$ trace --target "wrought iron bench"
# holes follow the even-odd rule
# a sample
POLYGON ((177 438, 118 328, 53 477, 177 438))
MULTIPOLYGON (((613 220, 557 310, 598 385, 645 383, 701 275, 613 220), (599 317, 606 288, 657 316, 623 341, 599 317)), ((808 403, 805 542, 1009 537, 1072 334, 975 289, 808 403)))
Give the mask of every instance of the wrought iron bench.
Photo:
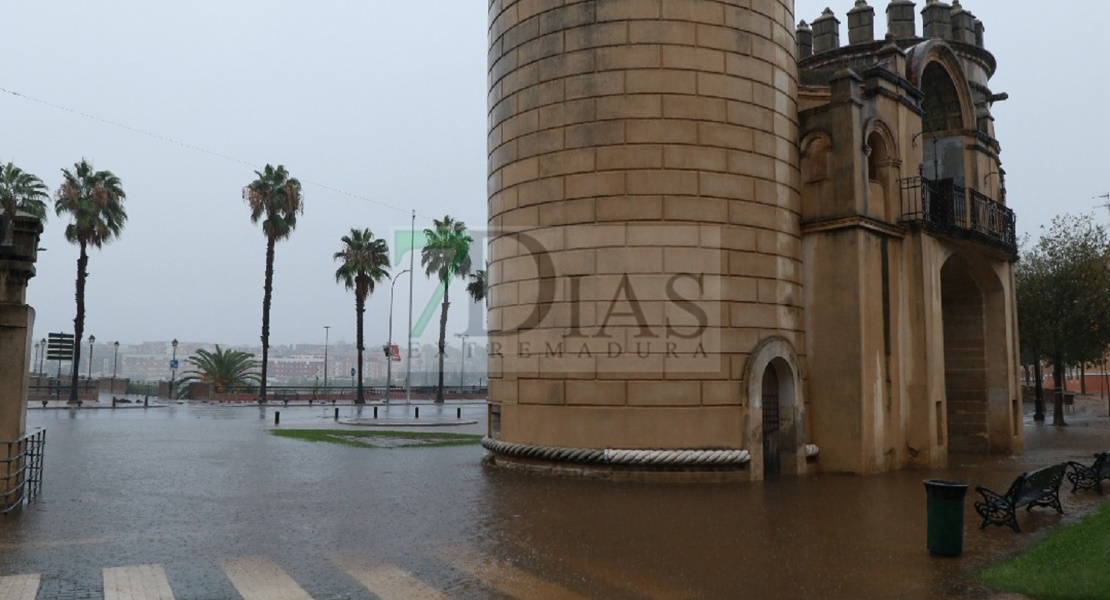
POLYGON ((1110 479, 1110 451, 1094 454, 1095 462, 1089 467, 1074 461, 1066 463, 1071 470, 1067 474, 1068 479, 1073 485, 1072 494, 1081 489, 1095 489, 1101 496, 1103 492, 1101 484, 1102 479, 1110 479))
POLYGON ((1020 532, 1016 519, 1016 509, 1025 506, 1027 511, 1035 506, 1050 507, 1063 514, 1059 498, 1059 488, 1063 480, 1067 464, 1060 463, 1024 473, 1014 480, 1006 494, 999 494, 980 485, 975 489, 983 496, 983 500, 974 502, 976 511, 983 519, 979 529, 984 529, 988 524, 1007 525, 1016 532, 1020 532))

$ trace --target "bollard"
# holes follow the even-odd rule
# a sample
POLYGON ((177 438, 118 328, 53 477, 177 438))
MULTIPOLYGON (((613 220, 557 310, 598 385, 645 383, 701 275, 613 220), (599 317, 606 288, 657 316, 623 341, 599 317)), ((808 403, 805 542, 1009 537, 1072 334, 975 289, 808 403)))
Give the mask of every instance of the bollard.
POLYGON ((416 407, 415 410, 415 418, 418 419, 419 419, 419 407, 416 407))
POLYGON ((280 422, 280 411, 275 411, 275 425, 278 425, 280 422))
POLYGON ((145 397, 144 398, 144 407, 148 407, 149 396, 145 397))
POLYGON ((374 418, 377 419, 378 417, 378 408, 376 405, 374 408, 374 418))
POLYGON ((117 405, 117 398, 113 396, 112 399, 112 405, 111 405, 114 409, 117 405))
POLYGON ((457 408, 457 419, 461 419, 461 407, 459 408, 457 408))
POLYGON ((339 410, 340 409, 336 408, 334 410, 334 420, 338 420, 339 416, 339 410))
POLYGON ((48 400, 41 400, 43 408, 46 408, 48 403, 48 400))

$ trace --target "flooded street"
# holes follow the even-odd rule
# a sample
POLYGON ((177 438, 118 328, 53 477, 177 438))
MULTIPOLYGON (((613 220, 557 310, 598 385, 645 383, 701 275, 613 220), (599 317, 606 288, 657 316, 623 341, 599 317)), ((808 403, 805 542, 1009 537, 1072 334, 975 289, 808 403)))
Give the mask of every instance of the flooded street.
MULTIPOLYGON (((281 411, 281 428, 344 428, 333 420, 333 407, 227 407, 177 405, 154 409, 30 411, 28 424, 47 428, 45 479, 42 498, 19 515, 0 520, 0 577, 39 573, 38 598, 103 598, 107 569, 158 564, 177 600, 250 597, 246 579, 266 572, 270 584, 300 589, 289 598, 831 598, 989 598, 993 594, 976 582, 975 571, 1024 547, 1060 522, 1070 522, 1100 505, 1097 493, 1061 494, 1067 516, 1040 509, 1018 515, 1022 534, 994 526, 980 532, 972 506, 977 484, 1003 491, 1021 471, 1060 459, 1083 459, 1110 443, 1106 410, 1063 431, 1027 424, 1027 453, 1021 456, 954 456, 949 470, 904 472, 868 477, 821 475, 748 484, 656 484, 555 478, 484 468, 481 446, 366 449, 270 436, 275 411, 281 411), (924 479, 933 477, 970 482, 965 508, 964 556, 934 559, 926 550, 924 479)), ((483 433, 485 405, 463 405, 462 417, 479 423, 435 430, 483 433)), ((457 407, 422 406, 422 419, 455 419, 457 407)), ((369 410, 342 406, 340 419, 367 417, 369 410)))

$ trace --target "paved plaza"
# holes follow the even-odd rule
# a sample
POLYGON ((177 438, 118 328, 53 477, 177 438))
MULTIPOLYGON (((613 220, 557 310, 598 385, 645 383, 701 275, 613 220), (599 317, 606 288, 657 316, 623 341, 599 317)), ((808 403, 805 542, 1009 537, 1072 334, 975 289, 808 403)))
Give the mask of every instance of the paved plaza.
MULTIPOLYGON (((341 406, 339 423, 332 407, 171 405, 143 410, 31 410, 29 425, 48 428, 43 497, 20 514, 0 520, 0 599, 171 598, 178 600, 424 598, 995 598, 974 576, 980 568, 1020 551, 1046 532, 1095 509, 1103 499, 1094 493, 1062 494, 1067 516, 1041 510, 1019 514, 1022 534, 994 526, 982 532, 967 496, 964 553, 960 558, 933 558, 925 549, 925 478, 946 478, 1003 489, 1022 470, 1065 459, 1088 459, 1093 451, 1110 448, 1110 421, 1104 400, 1081 400, 1066 430, 1026 423, 1027 452, 1019 456, 955 456, 948 470, 899 472, 867 477, 824 475, 740 484, 656 484, 553 478, 482 468, 482 447, 363 449, 270 436, 275 411, 281 411, 281 428, 366 428, 342 423, 371 417, 372 407, 341 406)), ((461 420, 478 422, 436 430, 483 433, 485 405, 421 405, 421 419, 461 420)), ((382 418, 405 419, 413 406, 380 407, 382 418)))

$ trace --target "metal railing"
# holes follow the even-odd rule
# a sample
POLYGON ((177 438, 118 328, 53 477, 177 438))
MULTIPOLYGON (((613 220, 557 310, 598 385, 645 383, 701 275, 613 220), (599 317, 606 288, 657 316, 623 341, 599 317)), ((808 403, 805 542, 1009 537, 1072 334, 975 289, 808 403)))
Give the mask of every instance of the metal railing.
POLYGON ((45 428, 39 428, 29 432, 15 441, 6 443, 6 452, 0 460, 0 515, 5 515, 34 500, 41 492, 43 465, 43 456, 45 445, 45 428))
POLYGON ((956 185, 951 179, 932 180, 919 176, 900 179, 900 188, 902 204, 902 222, 926 226, 935 232, 972 239, 1016 255, 1016 221, 1013 211, 975 190, 956 185))

